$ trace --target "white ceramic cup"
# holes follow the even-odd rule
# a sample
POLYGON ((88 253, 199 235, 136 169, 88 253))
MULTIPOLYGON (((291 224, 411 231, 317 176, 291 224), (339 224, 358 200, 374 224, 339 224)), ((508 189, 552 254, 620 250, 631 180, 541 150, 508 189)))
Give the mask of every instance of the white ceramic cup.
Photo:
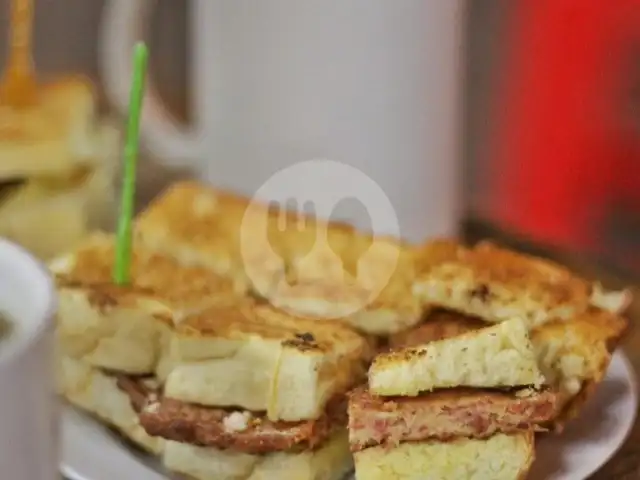
MULTIPOLYGON (((365 173, 381 187, 395 208, 403 237, 413 241, 456 233, 460 217, 462 59, 464 0, 455 0, 192 0, 190 7, 191 60, 195 122, 193 126, 180 125, 171 118, 151 89, 146 101, 142 130, 144 144, 156 158, 172 163, 187 162, 205 182, 251 195, 275 173, 300 162, 322 158, 347 164, 365 173)), ((108 96, 124 113, 128 102, 133 44, 146 36, 155 0, 109 0, 106 5, 101 36, 101 63, 108 96)))
POLYGON ((12 334, 0 340, 0 477, 15 480, 59 480, 59 454, 58 403, 54 386, 53 341, 53 321, 56 305, 53 283, 44 267, 22 248, 0 238, 0 311, 6 314, 14 323, 12 334))

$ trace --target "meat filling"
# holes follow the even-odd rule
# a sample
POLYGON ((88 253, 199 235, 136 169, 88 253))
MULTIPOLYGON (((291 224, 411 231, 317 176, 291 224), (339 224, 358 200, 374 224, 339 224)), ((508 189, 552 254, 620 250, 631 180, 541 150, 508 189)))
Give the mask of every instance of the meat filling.
POLYGON ((557 406, 555 393, 548 391, 536 392, 532 390, 523 390, 518 392, 482 391, 467 389, 444 390, 417 397, 402 397, 382 398, 371 395, 365 387, 360 387, 351 393, 349 401, 349 432, 352 451, 358 451, 368 447, 384 444, 397 445, 402 442, 435 439, 446 441, 458 437, 485 438, 499 432, 508 433, 535 428, 554 417, 557 406))
POLYGON ((156 436, 183 443, 226 449, 252 454, 263 454, 277 451, 306 450, 317 448, 338 428, 344 428, 347 422, 346 399, 343 395, 330 401, 324 415, 315 420, 295 422, 275 422, 268 420, 264 414, 230 409, 206 407, 187 403, 163 397, 145 385, 143 380, 120 376, 118 380, 119 388, 129 395, 133 407, 139 414, 140 423, 149 435, 156 436))

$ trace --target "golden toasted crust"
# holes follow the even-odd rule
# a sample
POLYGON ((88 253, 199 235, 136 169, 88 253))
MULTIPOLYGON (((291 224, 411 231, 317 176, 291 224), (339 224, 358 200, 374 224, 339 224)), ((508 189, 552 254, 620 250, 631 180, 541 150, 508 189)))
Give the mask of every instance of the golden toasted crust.
POLYGON ((294 317, 267 305, 260 305, 247 301, 244 305, 216 306, 185 318, 175 329, 170 348, 171 356, 165 391, 168 397, 192 403, 215 406, 239 406, 248 410, 266 411, 269 419, 294 421, 314 418, 322 413, 325 404, 333 395, 341 393, 363 379, 367 359, 371 357, 371 345, 366 339, 339 322, 310 320, 294 317), (215 389, 209 386, 209 382, 215 382, 215 389))
POLYGON ((218 273, 246 280, 256 292, 276 305, 309 317, 324 318, 341 318, 362 331, 378 334, 398 331, 419 322, 420 305, 410 292, 414 271, 413 253, 408 246, 394 239, 377 237, 358 232, 351 226, 277 209, 193 182, 183 182, 174 185, 150 205, 136 220, 136 235, 140 242, 151 248, 175 257, 181 262, 203 265, 218 273))
POLYGON ((466 333, 455 337, 417 346, 403 348, 380 354, 375 358, 369 370, 369 388, 373 394, 388 396, 411 396, 436 389, 466 386, 480 388, 508 387, 533 385, 539 387, 545 380, 538 368, 532 344, 525 326, 521 320, 517 318, 479 330, 466 333))
POLYGON ((591 285, 560 266, 548 261, 517 253, 484 242, 469 250, 458 250, 455 259, 438 264, 416 279, 413 288, 414 293, 426 303, 443 307, 480 317, 489 322, 499 322, 517 316, 523 318, 531 328, 557 318, 568 319, 586 310, 590 301, 591 285))
POLYGON ((229 298, 243 294, 243 286, 227 278, 219 276, 204 268, 183 266, 171 258, 153 252, 138 245, 132 251, 130 284, 124 287, 113 285, 112 275, 115 253, 115 240, 113 236, 97 233, 88 238, 69 258, 52 264, 52 269, 57 278, 59 287, 71 289, 87 289, 96 303, 96 307, 101 308, 107 303, 111 303, 141 295, 151 298, 156 298, 169 305, 186 307, 228 301, 229 298))
POLYGON ((203 338, 210 337, 220 337, 238 339, 248 339, 254 336, 281 341, 285 347, 297 348, 301 351, 333 351, 337 345, 344 344, 357 345, 358 356, 362 356, 369 347, 367 341, 359 334, 337 321, 316 321, 290 315, 269 305, 260 305, 248 300, 226 304, 219 304, 185 317, 175 329, 178 335, 203 338))
POLYGON ((111 276, 114 254, 114 240, 112 236, 97 234, 87 240, 76 252, 52 262, 49 267, 55 275, 59 299, 56 334, 59 346, 65 354, 96 367, 136 374, 155 373, 173 327, 185 316, 213 304, 232 302, 239 295, 234 284, 203 268, 183 267, 170 259, 135 246, 131 266, 131 283, 125 286, 114 285, 111 276))

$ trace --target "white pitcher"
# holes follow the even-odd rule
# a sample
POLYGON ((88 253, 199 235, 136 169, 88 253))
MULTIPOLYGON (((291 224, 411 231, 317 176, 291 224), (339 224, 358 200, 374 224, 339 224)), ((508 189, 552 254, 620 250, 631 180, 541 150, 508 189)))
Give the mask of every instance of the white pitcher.
MULTIPOLYGON (((190 26, 195 125, 178 125, 163 109, 162 101, 151 93, 146 101, 142 130, 143 142, 155 157, 168 163, 189 164, 203 181, 251 195, 275 173, 300 162, 322 158, 347 164, 365 173, 383 189, 396 211, 402 235, 411 241, 456 233, 460 216, 462 57, 464 0, 192 0, 190 26)), ((128 101, 132 46, 146 34, 155 0, 109 0, 106 6, 101 43, 101 61, 107 92, 115 104, 124 112, 128 101)))

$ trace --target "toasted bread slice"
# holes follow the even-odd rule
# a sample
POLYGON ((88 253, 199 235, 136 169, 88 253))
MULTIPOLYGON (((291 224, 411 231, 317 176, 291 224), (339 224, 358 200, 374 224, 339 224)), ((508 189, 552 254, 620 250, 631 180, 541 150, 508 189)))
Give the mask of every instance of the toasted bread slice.
POLYGON ((410 292, 414 264, 410 248, 397 240, 377 237, 358 232, 351 226, 273 208, 230 193, 219 191, 194 182, 183 182, 175 185, 153 202, 138 218, 136 224, 137 238, 147 246, 176 257, 179 261, 203 265, 220 274, 247 279, 257 293, 279 307, 312 318, 340 318, 366 333, 382 334, 398 331, 418 323, 420 315, 420 305, 410 292))
POLYGON ((356 480, 511 480, 525 479, 534 459, 534 435, 531 431, 509 435, 497 434, 484 440, 461 438, 448 442, 418 442, 404 443, 395 448, 389 448, 384 446, 368 448, 354 454, 356 469, 356 480))
POLYGON ((51 263, 50 268, 56 277, 59 299, 57 334, 60 347, 65 354, 97 367, 134 374, 154 373, 158 369, 162 353, 174 324, 186 315, 214 303, 231 301, 243 289, 205 269, 180 266, 169 258, 149 252, 138 246, 134 249, 131 267, 131 284, 123 287, 113 284, 111 274, 114 256, 114 240, 111 235, 95 234, 74 252, 51 263))
POLYGON ((255 455, 211 448, 199 447, 167 440, 164 455, 164 464, 167 469, 178 474, 185 475, 192 480, 269 480, 273 479, 294 480, 342 480, 353 467, 353 459, 349 451, 346 430, 336 434, 316 450, 310 450, 274 453, 263 455, 255 455))
POLYGON ((291 421, 314 419, 321 415, 328 400, 336 394, 344 392, 364 377, 365 359, 369 357, 369 344, 364 338, 339 322, 329 321, 321 322, 294 317, 267 305, 249 303, 245 305, 217 306, 186 318, 177 326, 171 340, 168 378, 165 385, 165 393, 167 397, 201 405, 239 407, 255 411, 266 411, 269 419, 291 421))
POLYGON ((369 370, 369 389, 374 395, 389 396, 413 396, 439 388, 462 387, 489 388, 493 387, 540 386, 545 380, 538 368, 535 355, 526 327, 520 319, 513 319, 490 327, 452 338, 381 354, 376 357, 369 370))
POLYGON ((79 77, 70 77, 60 79, 53 83, 39 86, 38 101, 34 106, 20 109, 4 108, 0 111, 0 179, 20 178, 54 174, 63 174, 72 170, 80 163, 85 163, 90 157, 86 154, 92 150, 94 124, 96 117, 96 104, 94 88, 90 81, 79 77))
POLYGON ((132 407, 129 396, 118 388, 116 378, 107 374, 80 361, 63 356, 58 359, 56 367, 58 393, 72 404, 89 413, 107 425, 117 430, 127 439, 150 453, 158 454, 162 452, 165 440, 161 438, 149 436, 139 423, 137 414, 132 407))
POLYGON ((555 319, 569 319, 585 311, 590 301, 591 285, 560 265, 544 260, 506 250, 485 242, 469 250, 460 249, 452 260, 441 262, 417 277, 413 287, 413 293, 426 304, 438 306, 481 318, 490 323, 500 322, 517 316, 523 318, 530 329, 555 319))
MULTIPOLYGON (((583 404, 593 393, 597 385, 605 376, 613 353, 628 327, 628 321, 616 312, 623 310, 629 302, 629 292, 603 292, 604 303, 615 311, 607 311, 592 306, 584 313, 569 321, 554 321, 534 329, 530 334, 532 344, 538 360, 538 364, 549 384, 557 390, 559 395, 558 412, 551 425, 556 431, 561 431, 567 421, 577 416, 583 404)), ((389 343, 392 348, 411 347, 462 335, 482 328, 486 328, 487 324, 476 318, 468 317, 455 313, 439 311, 434 313, 420 326, 392 337, 389 343)))

